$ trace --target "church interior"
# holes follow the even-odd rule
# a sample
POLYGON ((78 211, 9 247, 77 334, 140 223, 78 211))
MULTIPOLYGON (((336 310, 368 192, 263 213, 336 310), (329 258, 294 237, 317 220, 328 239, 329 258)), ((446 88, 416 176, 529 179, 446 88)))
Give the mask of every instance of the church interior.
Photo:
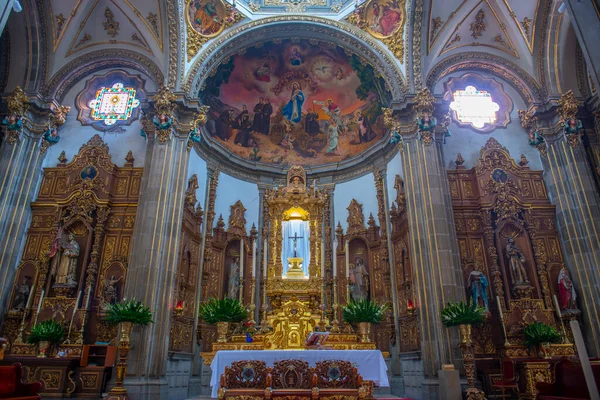
POLYGON ((173 399, 413 399, 417 400, 598 399, 600 380, 600 91, 600 0, 0 0, 0 398, 173 399))

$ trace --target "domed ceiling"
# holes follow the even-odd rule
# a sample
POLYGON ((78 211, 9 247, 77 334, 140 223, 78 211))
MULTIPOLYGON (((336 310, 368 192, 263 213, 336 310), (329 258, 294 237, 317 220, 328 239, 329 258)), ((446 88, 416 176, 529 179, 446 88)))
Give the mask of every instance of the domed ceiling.
POLYGON ((333 44, 313 40, 293 39, 273 41, 239 51, 218 67, 214 75, 206 80, 200 93, 203 102, 211 106, 212 118, 206 128, 210 138, 234 154, 246 160, 270 164, 283 164, 320 165, 340 162, 355 157, 382 140, 386 133, 380 108, 389 104, 391 97, 383 78, 376 75, 374 68, 355 55, 333 44))

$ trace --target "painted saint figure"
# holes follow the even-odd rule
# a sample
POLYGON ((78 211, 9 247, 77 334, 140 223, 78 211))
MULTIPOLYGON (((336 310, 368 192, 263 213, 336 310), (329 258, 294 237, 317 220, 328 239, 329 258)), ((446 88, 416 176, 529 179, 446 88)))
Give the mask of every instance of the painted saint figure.
POLYGON ((292 53, 289 58, 290 64, 293 66, 298 66, 302 64, 304 60, 302 55, 299 51, 297 47, 292 48, 292 53))
POLYGON ((488 281, 486 277, 481 271, 477 270, 473 270, 469 276, 467 285, 471 295, 471 300, 472 304, 482 307, 489 311, 488 305, 488 301, 487 292, 488 281))
POLYGON ((270 102, 270 98, 265 98, 261 111, 261 118, 262 128, 260 132, 266 135, 270 135, 271 121, 271 116, 273 112, 273 107, 270 102))
POLYGON ((75 286, 77 283, 75 279, 77 267, 77 260, 81 249, 75 239, 74 233, 69 233, 68 240, 66 243, 60 243, 59 251, 60 255, 54 258, 52 264, 52 270, 55 277, 55 285, 75 286))
POLYGON ((262 82, 270 82, 271 78, 271 74, 270 65, 268 60, 264 61, 263 65, 256 69, 254 73, 255 79, 262 82))
POLYGON ((356 256, 354 267, 352 271, 351 278, 351 295, 352 299, 357 301, 362 299, 368 298, 369 292, 369 274, 365 266, 362 258, 356 256))
POLYGON ((238 131, 236 135, 234 140, 234 144, 243 147, 251 147, 254 145, 254 141, 251 136, 252 124, 249 119, 249 115, 247 113, 241 116, 241 120, 238 127, 238 131))
POLYGON ((262 133, 263 131, 263 123, 262 110, 265 104, 264 103, 264 99, 265 98, 261 97, 258 103, 254 106, 253 110, 254 114, 253 121, 253 125, 252 130, 257 133, 262 133))
POLYGON ((373 130, 369 122, 367 117, 358 109, 355 114, 355 118, 358 125, 358 129, 359 143, 365 143, 369 142, 375 138, 377 134, 373 130))
POLYGON ((370 27, 373 31, 379 33, 383 36, 389 36, 396 30, 401 20, 401 15, 398 9, 394 7, 391 3, 384 6, 379 6, 376 2, 373 5, 373 20, 370 27))
POLYGON ((301 90, 300 85, 297 81, 292 84, 292 93, 288 102, 284 107, 282 111, 284 116, 290 121, 296 123, 300 123, 302 116, 302 106, 305 100, 305 96, 301 90))
POLYGON ((222 21, 218 15, 216 4, 216 0, 208 0, 203 5, 201 1, 195 1, 196 11, 194 17, 195 21, 199 26, 201 31, 200 33, 204 35, 210 35, 214 34, 220 30, 222 21))
POLYGON ((17 290, 16 291, 12 309, 21 311, 26 308, 29 297, 31 290, 31 286, 29 282, 29 277, 24 277, 22 284, 17 286, 17 290))
POLYGON ((560 306, 561 310, 577 309, 576 300, 577 297, 573 283, 571 279, 568 271, 564 265, 560 271, 558 278, 558 283, 560 306))
POLYGON ((228 289, 227 297, 233 299, 238 299, 240 284, 240 275, 239 258, 235 257, 230 265, 228 289))
POLYGON ((335 155, 341 155, 338 146, 339 132, 334 120, 330 118, 330 124, 327 130, 329 137, 329 145, 325 152, 326 153, 332 153, 335 155))
POLYGON ((514 238, 508 238, 508 243, 506 247, 506 252, 509 259, 510 270, 513 286, 525 284, 529 284, 530 283, 528 279, 524 264, 526 260, 523 254, 519 248, 515 244, 514 238))

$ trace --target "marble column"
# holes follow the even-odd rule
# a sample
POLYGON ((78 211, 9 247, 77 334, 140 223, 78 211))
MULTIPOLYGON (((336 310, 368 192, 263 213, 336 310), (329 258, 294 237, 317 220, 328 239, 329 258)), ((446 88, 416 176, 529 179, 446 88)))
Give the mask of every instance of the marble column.
POLYGON ((600 5, 597 0, 565 0, 564 4, 573 24, 573 27, 587 63, 588 70, 596 87, 600 87, 600 50, 598 47, 598 32, 600 29, 600 5))
POLYGON ((129 364, 125 384, 131 399, 169 399, 166 375, 169 355, 168 350, 171 326, 171 313, 174 299, 178 259, 189 158, 188 137, 191 126, 179 122, 174 114, 174 96, 163 86, 154 98, 154 110, 143 122, 147 143, 141 189, 133 235, 124 294, 126 298, 140 300, 152 310, 154 323, 143 328, 135 326, 131 338, 132 348, 128 360, 129 364))
MULTIPOLYGON (((594 176, 583 145, 580 139, 583 129, 571 135, 566 135, 562 121, 564 116, 575 118, 575 114, 561 116, 561 106, 558 111, 549 117, 540 116, 540 124, 547 127, 540 129, 546 141, 539 147, 544 171, 543 175, 550 200, 556 207, 557 228, 561 241, 564 258, 578 295, 577 303, 581 311, 582 325, 587 349, 591 357, 600 357, 600 291, 600 199, 594 180, 594 176)), ((557 282, 551 282, 552 287, 556 287, 557 282)))
MULTIPOLYGON (((435 126, 435 120, 423 121, 423 115, 432 116, 434 99, 426 89, 417 96, 418 131, 402 133, 401 156, 403 167, 406 193, 411 252, 411 262, 414 269, 413 278, 420 323, 420 342, 424 377, 422 398, 438 398, 438 387, 437 374, 444 364, 454 364, 457 368, 462 366, 462 358, 458 346, 458 329, 448 329, 442 324, 440 311, 448 301, 465 301, 465 292, 459 256, 459 250, 453 215, 449 184, 443 158, 443 138, 447 130, 441 126, 435 126)), ((402 126, 415 126, 408 121, 402 126)))
MULTIPOLYGON (((45 138, 51 116, 50 105, 34 104, 28 104, 28 98, 18 87, 8 98, 10 116, 18 116, 20 128, 14 129, 18 125, 12 124, 7 118, 3 123, 4 139, 0 147, 0 233, 0 294, 0 309, 6 310, 14 282, 15 276, 25 243, 26 233, 32 214, 30 204, 35 198, 42 176, 42 164, 46 154, 46 150, 50 144, 45 138)), ((58 136, 53 136, 52 141, 58 141, 58 136)), ((61 124, 53 124, 53 129, 57 128, 61 124)), ((0 320, 5 315, 1 313, 0 320)))

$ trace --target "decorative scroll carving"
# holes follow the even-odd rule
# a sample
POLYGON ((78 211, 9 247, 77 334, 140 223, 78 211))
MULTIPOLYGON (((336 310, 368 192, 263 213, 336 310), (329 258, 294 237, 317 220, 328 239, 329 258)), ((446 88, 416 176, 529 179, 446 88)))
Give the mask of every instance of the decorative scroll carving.
POLYGON ((230 207, 230 211, 228 232, 231 234, 236 234, 242 236, 246 236, 245 223, 246 225, 245 213, 246 209, 240 199, 230 207))
POLYGON ((352 199, 348 207, 347 206, 348 214, 347 219, 348 227, 346 234, 348 235, 352 235, 361 233, 365 231, 364 221, 364 217, 362 209, 363 206, 356 199, 352 199))

